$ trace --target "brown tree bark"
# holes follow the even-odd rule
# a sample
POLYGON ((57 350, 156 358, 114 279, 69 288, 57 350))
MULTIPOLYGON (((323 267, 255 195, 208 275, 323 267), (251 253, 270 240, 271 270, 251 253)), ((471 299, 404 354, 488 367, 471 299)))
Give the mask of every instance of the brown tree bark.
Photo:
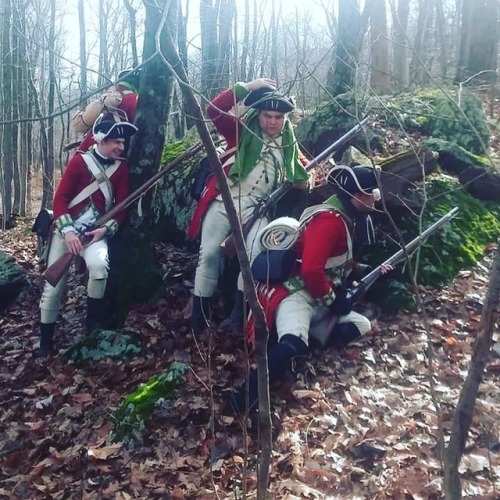
POLYGON ((444 464, 444 483, 445 497, 449 500, 458 500, 462 498, 460 476, 458 469, 464 451, 467 438, 472 422, 474 408, 483 374, 489 359, 492 343, 492 337, 495 330, 495 324, 497 320, 500 301, 500 246, 496 250, 487 293, 483 306, 481 321, 478 328, 476 341, 467 376, 462 389, 454 415, 449 444, 445 451, 444 464))
MULTIPOLYGON (((19 212, 23 215, 31 215, 31 194, 29 190, 28 175, 30 164, 29 154, 30 134, 31 125, 27 122, 21 122, 19 125, 19 146, 18 150, 19 166, 20 207, 24 207, 25 213, 19 212)), ((19 33, 19 51, 18 49, 19 78, 22 83, 28 80, 28 61, 26 43, 26 26, 25 9, 20 7, 19 2, 16 7, 14 23, 15 30, 19 33)), ((30 112, 28 86, 20 83, 17 88, 19 89, 18 97, 19 101, 19 116, 25 118, 30 116, 30 112)))
POLYGON ((55 104, 55 47, 55 27, 56 5, 56 0, 50 0, 50 22, 48 43, 49 49, 49 64, 48 73, 49 79, 48 86, 47 109, 49 117, 47 121, 47 156, 43 171, 44 172, 43 181, 44 186, 42 204, 44 206, 49 206, 52 201, 54 193, 54 125, 55 121, 53 116, 55 104))
POLYGON ((428 63, 428 55, 426 49, 431 40, 430 33, 430 26, 432 23, 432 17, 434 10, 434 0, 419 0, 418 19, 417 24, 417 30, 413 44, 413 51, 410 66, 410 82, 415 85, 426 84, 429 80, 429 74, 430 66, 428 63))
MULTIPOLYGON (((172 75, 168 68, 164 65, 160 51, 165 51, 165 40, 167 28, 160 29, 163 17, 167 16, 168 28, 172 33, 176 33, 178 18, 178 2, 170 2, 168 12, 163 11, 169 3, 158 1, 144 0, 145 14, 144 47, 142 57, 144 64, 141 71, 139 97, 134 124, 138 127, 138 131, 132 138, 128 156, 131 190, 135 189, 152 177, 158 170, 165 140, 165 133, 171 102, 173 84, 172 75)), ((116 244, 116 252, 113 258, 115 267, 118 271, 118 322, 123 323, 131 303, 144 301, 157 291, 161 283, 161 278, 158 274, 151 248, 152 234, 150 230, 153 220, 151 205, 152 193, 148 192, 141 200, 139 209, 135 204, 129 212, 128 221, 121 234, 122 244, 116 244)))
MULTIPOLYGON (((12 99, 12 118, 13 122, 12 127, 12 149, 13 153, 12 158, 14 196, 13 197, 13 205, 12 212, 25 216, 26 214, 26 196, 21 187, 21 176, 19 158, 19 143, 18 139, 19 133, 19 124, 17 121, 20 117, 20 101, 22 97, 20 92, 13 92, 12 99)), ((21 79, 21 61, 22 57, 20 51, 20 33, 17 28, 19 26, 18 17, 19 5, 14 0, 12 12, 12 58, 13 62, 12 75, 12 89, 20 89, 23 87, 21 79)))

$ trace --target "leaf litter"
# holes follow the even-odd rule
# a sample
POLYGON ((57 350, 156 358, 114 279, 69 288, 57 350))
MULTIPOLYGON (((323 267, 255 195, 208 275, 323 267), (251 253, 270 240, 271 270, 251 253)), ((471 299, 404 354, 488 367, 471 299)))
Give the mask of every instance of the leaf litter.
MULTIPOLYGON (((158 245, 157 256, 164 269, 174 269, 166 275, 167 295, 156 304, 135 305, 128 317, 123 331, 134 332, 147 348, 129 359, 99 359, 76 366, 65 363, 60 355, 42 363, 32 357, 38 342, 38 303, 42 283, 37 269, 36 242, 28 230, 31 220, 0 234, 0 248, 16 258, 27 274, 29 283, 16 302, 1 313, 0 376, 0 498, 201 498, 242 498, 244 483, 250 499, 256 496, 256 436, 244 434, 239 420, 222 414, 230 389, 244 380, 244 350, 240 339, 214 327, 209 337, 193 339, 184 314, 190 291, 184 284, 192 279, 194 256, 168 245, 158 245), (176 399, 147 423, 142 441, 132 448, 111 441, 112 414, 136 387, 168 369, 174 360, 191 365, 176 399)), ((418 314, 407 314, 378 318, 377 332, 343 351, 317 352, 295 367, 295 383, 272 389, 272 410, 280 419, 275 421, 270 490, 273 499, 393 498, 438 498, 442 496, 442 472, 437 450, 438 426, 428 380, 427 338, 418 314)), ((423 290, 431 316, 431 340, 435 353, 432 369, 446 432, 450 429, 453 412, 467 370, 488 281, 490 258, 461 274, 444 290, 423 290)), ((500 431, 498 382, 500 358, 498 333, 488 368, 483 378, 466 449, 460 468, 464 498, 497 498, 500 479, 500 431)), ((85 290, 80 277, 74 275, 58 326, 57 345, 66 349, 83 336, 85 290)))

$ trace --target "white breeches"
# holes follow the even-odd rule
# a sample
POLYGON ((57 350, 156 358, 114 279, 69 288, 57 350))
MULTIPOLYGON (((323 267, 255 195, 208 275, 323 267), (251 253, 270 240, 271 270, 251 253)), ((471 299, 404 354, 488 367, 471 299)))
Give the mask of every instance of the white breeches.
MULTIPOLYGON (((227 215, 222 201, 214 200, 211 204, 203 220, 198 265, 196 270, 194 286, 194 295, 202 297, 211 297, 216 291, 221 270, 223 253, 221 245, 231 231, 227 215)), ((266 217, 257 220, 246 237, 246 246, 251 264, 260 250, 260 245, 257 244, 256 237, 259 232, 268 222, 266 217)), ((245 207, 243 199, 242 203, 240 220, 245 221, 250 218, 255 208, 255 201, 245 207)), ((238 278, 238 289, 243 290, 241 274, 238 278)), ((237 210, 239 211, 238 201, 235 200, 237 210)))
MULTIPOLYGON (((90 298, 101 299, 104 295, 108 273, 108 246, 106 240, 104 239, 82 249, 81 256, 85 261, 89 274, 89 278, 87 286, 87 293, 90 298)), ((56 322, 59 310, 61 299, 66 287, 68 273, 66 273, 55 287, 46 282, 40 302, 41 318, 41 323, 52 323, 56 322)), ((56 231, 52 237, 47 263, 49 266, 68 251, 64 238, 56 231)))
MULTIPOLYGON (((316 303, 309 293, 304 289, 290 295, 283 300, 278 307, 276 314, 276 324, 278 339, 287 334, 291 334, 297 336, 308 345, 309 331, 311 320, 316 310, 316 303)), ((367 318, 359 313, 353 311, 347 315, 339 317, 338 323, 354 323, 362 336, 371 330, 371 323, 367 318)))

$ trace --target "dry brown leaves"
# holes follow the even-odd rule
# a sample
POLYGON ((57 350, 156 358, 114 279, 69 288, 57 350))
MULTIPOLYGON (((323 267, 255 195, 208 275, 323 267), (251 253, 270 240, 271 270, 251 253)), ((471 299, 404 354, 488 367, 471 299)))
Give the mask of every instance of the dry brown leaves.
MULTIPOLYGON (((244 487, 252 498, 256 490, 254 437, 245 435, 235 418, 223 418, 221 409, 230 388, 243 382, 245 362, 241 340, 217 329, 210 339, 193 339, 182 313, 189 295, 182 281, 192 277, 192 256, 164 246, 159 254, 169 288, 168 296, 156 305, 138 306, 130 313, 126 327, 139 333, 149 348, 141 355, 128 362, 105 361, 77 368, 63 364, 58 357, 42 364, 33 358, 38 333, 38 302, 41 284, 36 268, 33 237, 22 227, 0 234, 0 248, 15 256, 31 280, 18 301, 0 315, 0 328, 2 333, 0 383, 0 498, 172 498, 241 498, 244 487), (188 361, 192 368, 177 400, 148 425, 144 441, 131 451, 109 441, 111 413, 123 396, 153 375, 167 368, 173 360, 188 361)), ((488 260, 474 269, 461 273, 453 284, 441 291, 426 291, 425 299, 433 330, 428 340, 420 317, 412 314, 378 318, 379 332, 343 352, 329 351, 316 354, 296 367, 297 380, 293 386, 272 388, 273 409, 281 419, 275 429, 270 495, 278 499, 377 498, 440 498, 442 473, 437 450, 438 422, 429 389, 429 376, 434 377, 446 433, 450 427, 454 408, 467 370, 488 279, 488 260), (429 342, 435 354, 431 367, 428 360, 429 342)), ((498 371, 491 368, 484 377, 464 458, 461 465, 464 498, 497 498, 500 478, 500 435, 498 371)), ((74 277, 58 328, 57 345, 63 348, 84 332, 84 286, 74 277)), ((489 367, 500 366, 498 343, 489 367)))

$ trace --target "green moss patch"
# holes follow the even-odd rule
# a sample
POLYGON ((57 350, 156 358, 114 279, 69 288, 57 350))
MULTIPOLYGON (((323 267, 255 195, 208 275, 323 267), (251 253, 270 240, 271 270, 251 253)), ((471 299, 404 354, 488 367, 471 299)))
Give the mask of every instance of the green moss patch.
MULTIPOLYGON (((451 281, 461 269, 472 267, 483 256, 487 245, 498 240, 500 236, 500 207, 479 202, 453 182, 437 178, 428 182, 426 186, 428 200, 422 220, 422 231, 454 207, 459 207, 459 214, 447 224, 432 235, 412 257, 413 268, 418 284, 439 288, 451 281)), ((402 309, 411 309, 413 302, 409 285, 410 280, 405 271, 404 266, 400 265, 397 270, 375 284, 367 294, 367 298, 381 306, 385 313, 395 313, 402 309)), ((388 237, 368 248, 362 259, 373 264, 382 262, 400 248, 388 237)), ((395 221, 405 241, 409 242, 419 234, 418 218, 408 212, 394 215, 395 221)))
POLYGON ((123 441, 126 445, 133 446, 134 442, 140 439, 146 427, 146 423, 153 413, 155 409, 165 401, 173 399, 176 395, 177 390, 184 380, 184 375, 188 369, 188 365, 178 362, 173 362, 167 371, 161 374, 155 376, 145 383, 140 385, 136 391, 125 397, 124 401, 114 413, 113 418, 114 426, 111 437, 114 442, 123 441))

